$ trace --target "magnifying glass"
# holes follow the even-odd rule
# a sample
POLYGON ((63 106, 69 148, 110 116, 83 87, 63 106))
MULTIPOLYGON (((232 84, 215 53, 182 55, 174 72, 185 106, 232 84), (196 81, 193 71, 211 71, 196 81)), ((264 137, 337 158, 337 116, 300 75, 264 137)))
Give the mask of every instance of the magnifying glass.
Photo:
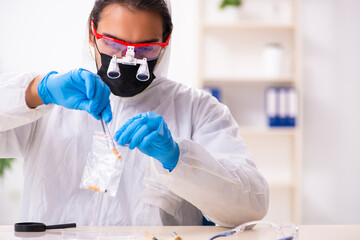
POLYGON ((15 232, 42 232, 47 230, 45 229, 60 229, 76 227, 76 223, 63 224, 55 225, 45 225, 44 223, 32 222, 19 222, 21 223, 16 223, 14 224, 14 228, 15 232))

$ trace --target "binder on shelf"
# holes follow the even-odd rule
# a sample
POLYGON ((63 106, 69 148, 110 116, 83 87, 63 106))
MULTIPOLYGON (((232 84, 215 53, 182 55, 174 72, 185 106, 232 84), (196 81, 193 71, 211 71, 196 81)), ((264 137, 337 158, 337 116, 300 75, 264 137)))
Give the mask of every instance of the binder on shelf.
POLYGON ((298 108, 297 101, 297 94, 294 88, 288 88, 287 91, 287 100, 288 104, 287 119, 287 125, 293 127, 295 127, 296 123, 297 112, 298 108))
POLYGON ((296 90, 292 87, 269 87, 266 91, 265 102, 266 110, 266 114, 268 121, 268 125, 271 127, 295 127, 296 123, 297 111, 297 97, 296 90))
POLYGON ((287 126, 287 90, 284 88, 279 88, 278 93, 278 107, 279 122, 279 126, 287 126))
POLYGON ((277 126, 279 121, 278 118, 279 118, 278 113, 278 99, 277 88, 273 87, 271 87, 266 90, 266 99, 265 97, 266 105, 266 114, 268 119, 268 123, 270 127, 275 126, 277 126))

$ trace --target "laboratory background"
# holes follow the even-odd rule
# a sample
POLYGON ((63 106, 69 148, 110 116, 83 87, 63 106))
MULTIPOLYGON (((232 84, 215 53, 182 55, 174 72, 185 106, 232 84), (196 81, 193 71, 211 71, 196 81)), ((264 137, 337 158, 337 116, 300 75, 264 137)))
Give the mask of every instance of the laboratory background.
MULTIPOLYGON (((171 61, 168 75, 170 79, 198 88, 204 88, 229 107, 240 128, 240 132, 253 154, 255 163, 268 180, 270 187, 270 206, 266 219, 277 222, 291 221, 300 224, 360 224, 360 130, 360 0, 241 0, 238 6, 221 6, 221 0, 172 0, 172 12, 174 28, 171 43, 171 61)), ((53 70, 63 72, 81 65, 83 46, 87 19, 95 0, 57 1, 36 0, 28 1, 0 0, 0 72, 31 72, 46 73, 53 70)), ((22 158, 11 161, 11 168, 6 168, 0 180, 0 224, 10 225, 16 222, 20 207, 22 189, 26 187, 22 175, 22 158)))

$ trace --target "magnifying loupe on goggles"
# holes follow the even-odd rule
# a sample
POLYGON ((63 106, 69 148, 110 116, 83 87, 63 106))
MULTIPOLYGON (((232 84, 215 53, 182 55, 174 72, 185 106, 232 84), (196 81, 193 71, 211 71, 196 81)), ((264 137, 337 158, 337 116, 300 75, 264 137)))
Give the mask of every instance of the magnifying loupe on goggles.
POLYGON ((118 57, 114 54, 110 62, 107 72, 107 76, 112 79, 116 79, 120 77, 121 75, 120 69, 118 63, 124 64, 127 65, 134 65, 140 64, 140 66, 137 72, 136 77, 139 81, 145 81, 149 80, 150 76, 149 70, 146 58, 140 59, 135 58, 134 47, 132 46, 128 46, 126 51, 126 55, 122 58, 116 58, 118 57))
POLYGON ((114 79, 119 78, 121 75, 120 69, 118 64, 132 65, 135 66, 140 63, 140 66, 137 72, 136 77, 139 81, 145 81, 149 80, 150 76, 149 70, 148 66, 147 61, 155 60, 159 57, 162 50, 164 48, 169 44, 170 34, 166 41, 162 43, 157 42, 153 43, 128 43, 119 39, 112 37, 100 34, 96 31, 95 26, 94 20, 92 20, 92 27, 93 33, 97 40, 98 44, 102 52, 108 55, 112 56, 108 69, 107 74, 109 78, 114 79))

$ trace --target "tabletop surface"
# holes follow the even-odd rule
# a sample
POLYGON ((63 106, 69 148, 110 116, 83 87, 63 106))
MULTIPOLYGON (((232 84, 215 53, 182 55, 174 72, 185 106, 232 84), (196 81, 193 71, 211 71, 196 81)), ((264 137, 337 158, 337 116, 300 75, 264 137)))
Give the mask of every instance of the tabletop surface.
MULTIPOLYGON (((133 227, 123 226, 89 227, 81 226, 76 228, 60 230, 49 230, 39 233, 15 233, 12 226, 0 226, 0 239, 8 240, 15 239, 34 239, 38 240, 49 239, 53 240, 62 239, 104 239, 108 240, 123 239, 132 239, 147 240, 144 234, 146 231, 160 240, 172 240, 171 232, 175 232, 184 240, 207 240, 213 235, 217 233, 228 229, 210 226, 140 226, 133 227)), ((299 240, 316 240, 320 239, 333 240, 337 240, 341 239, 348 240, 360 240, 360 225, 301 225, 299 228, 299 240)), ((235 239, 244 240, 250 240, 269 239, 264 237, 266 234, 267 228, 256 228, 243 232, 236 235, 224 238, 217 238, 220 240, 231 240, 235 239)))

